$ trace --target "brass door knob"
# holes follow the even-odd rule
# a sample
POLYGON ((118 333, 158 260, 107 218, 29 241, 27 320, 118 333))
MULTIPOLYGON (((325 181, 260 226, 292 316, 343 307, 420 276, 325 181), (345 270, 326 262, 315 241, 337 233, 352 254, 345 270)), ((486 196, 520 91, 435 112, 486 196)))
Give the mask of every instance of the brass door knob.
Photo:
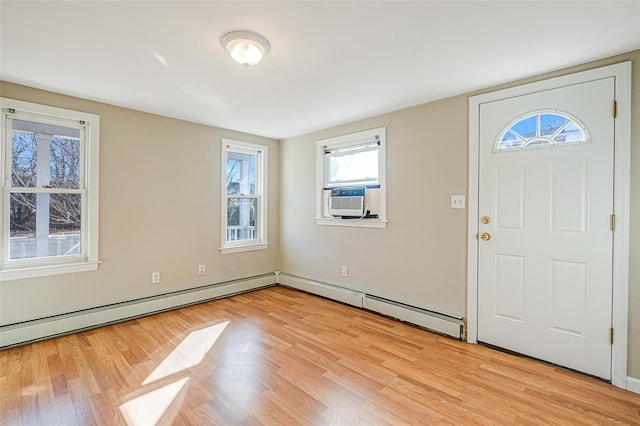
POLYGON ((487 232, 483 232, 480 237, 483 241, 487 241, 491 239, 491 235, 487 232))

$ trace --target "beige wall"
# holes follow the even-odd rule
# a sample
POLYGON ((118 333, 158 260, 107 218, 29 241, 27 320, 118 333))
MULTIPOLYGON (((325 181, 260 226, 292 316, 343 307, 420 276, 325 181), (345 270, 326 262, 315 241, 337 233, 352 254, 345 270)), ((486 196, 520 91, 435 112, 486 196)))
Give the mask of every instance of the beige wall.
POLYGON ((278 141, 172 119, 51 93, 3 82, 0 86, 0 96, 97 114, 101 117, 100 162, 99 257, 103 262, 97 271, 4 282, 0 283, 0 323, 4 324, 204 285, 273 272, 277 267, 279 198, 279 145, 278 141), (271 244, 268 250, 220 255, 220 155, 222 137, 263 144, 269 146, 269 238, 271 244), (151 284, 151 271, 161 271, 161 284, 151 284), (207 275, 197 276, 197 264, 207 264, 207 275))
POLYGON ((449 196, 453 194, 467 194, 468 170, 468 102, 469 96, 533 81, 628 60, 633 61, 633 92, 632 165, 631 258, 629 304, 629 348, 628 352, 629 376, 640 378, 640 261, 640 190, 640 118, 640 50, 630 53, 494 88, 418 106, 345 125, 281 141, 281 244, 280 267, 284 272, 404 301, 442 311, 466 316, 466 255, 467 211, 449 209, 449 196), (315 141, 322 139, 382 126, 387 126, 388 229, 327 227, 315 225, 315 141), (340 265, 349 266, 349 278, 340 278, 340 265))
POLYGON ((466 194, 467 184, 466 97, 457 97, 432 103, 333 129, 283 141, 281 164, 281 268, 285 272, 368 292, 379 296, 459 315, 465 314, 466 294, 466 281, 464 245, 466 240, 466 211, 449 209, 450 194, 466 194), (389 221, 387 229, 355 228, 316 225, 314 220, 316 205, 316 165, 315 152, 316 140, 386 125, 387 151, 387 214, 389 221), (349 277, 341 278, 341 264, 349 267, 349 277))

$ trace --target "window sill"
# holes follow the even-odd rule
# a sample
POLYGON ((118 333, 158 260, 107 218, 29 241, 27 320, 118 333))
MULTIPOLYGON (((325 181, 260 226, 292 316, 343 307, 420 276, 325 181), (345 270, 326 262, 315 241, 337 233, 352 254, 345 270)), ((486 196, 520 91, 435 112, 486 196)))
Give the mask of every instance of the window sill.
POLYGON ((316 218, 316 222, 318 225, 329 226, 357 227, 370 228, 386 228, 388 222, 386 220, 376 219, 350 219, 328 218, 316 218))
POLYGON ((81 272, 93 271, 97 270, 100 261, 85 261, 87 262, 70 263, 53 265, 31 266, 26 266, 18 268, 0 270, 0 282, 7 281, 48 276, 72 273, 81 272))
POLYGON ((230 254, 234 253, 250 251, 263 250, 267 249, 269 244, 267 243, 259 243, 255 244, 250 244, 237 246, 225 247, 221 248, 220 250, 222 254, 230 254))

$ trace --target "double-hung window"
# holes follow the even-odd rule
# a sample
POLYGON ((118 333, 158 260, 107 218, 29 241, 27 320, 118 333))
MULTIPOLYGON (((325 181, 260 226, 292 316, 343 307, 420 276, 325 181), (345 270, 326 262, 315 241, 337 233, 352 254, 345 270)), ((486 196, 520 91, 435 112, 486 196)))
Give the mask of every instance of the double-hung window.
POLYGON ((266 146, 247 143, 222 138, 222 249, 222 253, 229 253, 253 250, 266 249, 268 244, 267 239, 267 221, 266 194, 267 158, 268 150, 266 146))
POLYGON ((386 171, 385 167, 386 147, 386 128, 383 127, 317 141, 318 200, 316 222, 321 225, 331 225, 385 228, 386 224, 386 171))
POLYGON ((95 115, 8 99, 0 97, 2 113, 2 136, 1 143, 2 197, 0 201, 2 242, 0 250, 0 280, 8 280, 82 271, 95 270, 98 264, 98 225, 98 153, 99 117, 95 115))

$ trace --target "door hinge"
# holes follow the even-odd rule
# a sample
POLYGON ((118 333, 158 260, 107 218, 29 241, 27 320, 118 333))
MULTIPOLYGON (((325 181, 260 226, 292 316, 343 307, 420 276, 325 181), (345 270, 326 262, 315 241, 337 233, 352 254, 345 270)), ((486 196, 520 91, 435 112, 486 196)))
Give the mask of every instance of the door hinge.
POLYGON ((610 344, 613 344, 614 340, 614 329, 612 326, 610 329, 610 344))
POLYGON ((615 214, 611 214, 610 219, 610 227, 611 231, 615 231, 616 225, 616 218, 615 214))
POLYGON ((613 118, 616 118, 617 116, 617 102, 615 99, 613 102, 613 108, 612 112, 613 118))

